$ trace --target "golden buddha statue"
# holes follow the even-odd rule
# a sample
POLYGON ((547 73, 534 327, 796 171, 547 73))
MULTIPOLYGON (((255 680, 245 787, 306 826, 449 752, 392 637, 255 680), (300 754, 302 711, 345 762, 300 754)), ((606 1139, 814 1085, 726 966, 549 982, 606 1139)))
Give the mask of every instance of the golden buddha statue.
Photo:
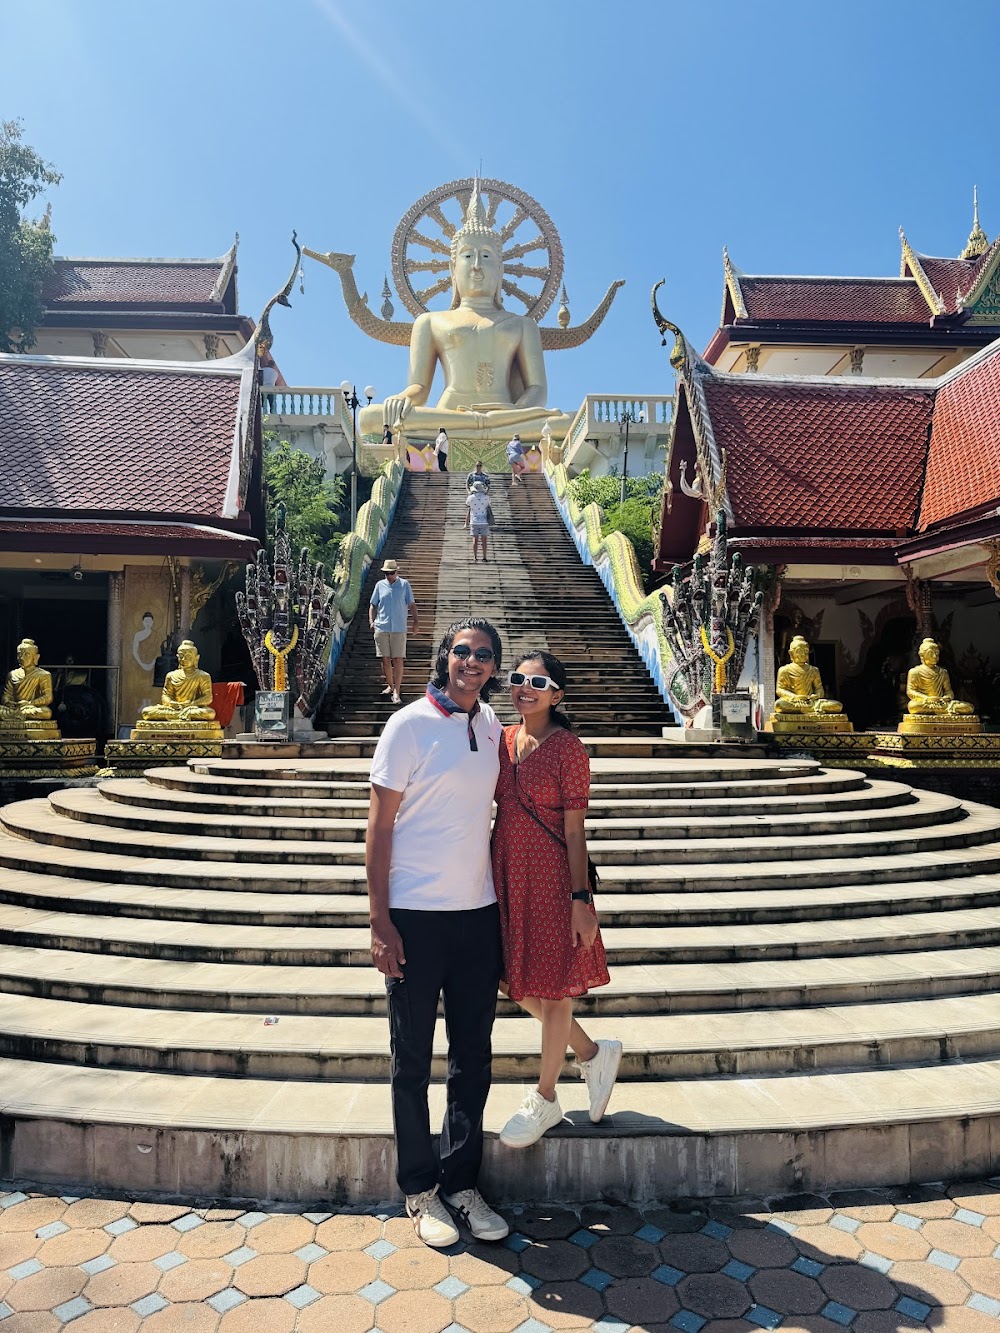
POLYGON ((795 635, 789 646, 790 662, 781 666, 777 672, 774 710, 769 721, 770 730, 778 733, 802 731, 841 732, 853 732, 852 724, 844 715, 841 703, 826 697, 818 668, 809 663, 809 644, 801 635, 795 635))
POLYGON ((184 640, 177 649, 179 667, 166 675, 160 703, 143 708, 141 718, 132 734, 133 740, 170 735, 192 736, 208 739, 222 739, 222 730, 217 721, 213 704, 211 676, 199 667, 199 653, 192 640, 184 640))
POLYGON ((506 310, 502 302, 503 259, 501 238, 489 224, 476 181, 463 224, 451 237, 449 265, 453 287, 450 310, 424 312, 415 319, 410 339, 409 383, 400 393, 360 410, 359 429, 362 434, 381 434, 386 425, 394 432, 434 435, 442 427, 462 439, 500 439, 516 430, 524 441, 538 441, 545 422, 560 440, 571 424, 571 417, 545 406, 547 383, 540 330, 532 318, 506 310), (436 407, 426 407, 438 364, 443 370, 445 388, 436 407))
POLYGON ((910 669, 907 675, 906 691, 908 700, 907 714, 899 725, 898 730, 903 733, 919 734, 940 733, 979 733, 983 726, 970 704, 957 699, 954 695, 948 671, 940 665, 940 647, 934 639, 925 637, 918 649, 920 664, 910 669))
POLYGON ((53 687, 51 674, 38 666, 40 652, 34 640, 25 638, 18 645, 16 650, 19 666, 8 673, 0 702, 0 735, 45 739, 59 739, 60 733, 57 725, 52 719, 53 687))

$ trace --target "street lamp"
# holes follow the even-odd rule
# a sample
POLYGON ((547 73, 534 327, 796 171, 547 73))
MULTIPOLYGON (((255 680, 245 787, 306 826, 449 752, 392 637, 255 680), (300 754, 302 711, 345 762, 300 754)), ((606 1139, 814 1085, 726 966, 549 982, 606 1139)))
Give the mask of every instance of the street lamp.
MULTIPOLYGON (((351 479, 351 532, 356 527, 357 509, 357 409, 360 405, 360 400, 352 382, 344 380, 340 387, 345 406, 352 411, 352 456, 351 479)), ((372 402, 375 396, 375 388, 370 385, 365 388, 364 393, 368 403, 372 402)))
POLYGON ((625 427, 624 449, 621 479, 620 500, 621 505, 625 503, 628 455, 629 433, 630 424, 644 423, 647 417, 644 410, 635 415, 630 410, 626 410, 621 419, 624 423, 625 427))

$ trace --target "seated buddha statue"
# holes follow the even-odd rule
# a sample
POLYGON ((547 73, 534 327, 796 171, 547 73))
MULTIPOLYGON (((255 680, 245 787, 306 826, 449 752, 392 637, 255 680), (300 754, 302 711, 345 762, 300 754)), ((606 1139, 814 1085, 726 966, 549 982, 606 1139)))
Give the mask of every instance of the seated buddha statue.
POLYGON ((453 235, 450 246, 452 300, 450 310, 425 312, 414 321, 410 342, 409 383, 400 393, 363 409, 358 417, 361 434, 381 434, 387 425, 392 431, 433 437, 441 428, 465 438, 499 439, 516 429, 524 440, 539 441, 543 424, 548 420, 552 434, 561 440, 572 418, 546 406, 547 384, 540 331, 533 318, 504 309, 502 301, 502 238, 490 227, 476 182, 462 226, 453 235), (439 363, 446 383, 436 408, 426 406, 439 363))
POLYGON ((160 703, 143 708, 141 718, 133 732, 133 740, 154 731, 157 735, 169 732, 194 733, 207 738, 219 738, 222 734, 213 705, 212 680, 207 672, 199 668, 199 653, 192 640, 184 640, 177 649, 178 669, 168 673, 165 680, 160 703))
POLYGON ((906 691, 908 700, 907 713, 898 730, 905 732, 926 733, 938 730, 977 732, 981 730, 981 723, 971 704, 957 699, 954 694, 948 671, 940 665, 940 647, 934 639, 925 637, 918 649, 920 664, 910 669, 907 675, 906 691))
POLYGON ((35 640, 26 638, 18 644, 16 651, 19 665, 8 673, 0 702, 0 733, 28 734, 40 738, 59 739, 58 726, 52 720, 53 686, 51 674, 38 666, 40 654, 35 640))
POLYGON ((796 634, 789 646, 790 661, 779 668, 776 679, 776 698, 770 724, 774 731, 814 730, 835 731, 853 731, 852 725, 844 715, 841 703, 826 697, 818 668, 809 663, 809 644, 802 636, 796 634))

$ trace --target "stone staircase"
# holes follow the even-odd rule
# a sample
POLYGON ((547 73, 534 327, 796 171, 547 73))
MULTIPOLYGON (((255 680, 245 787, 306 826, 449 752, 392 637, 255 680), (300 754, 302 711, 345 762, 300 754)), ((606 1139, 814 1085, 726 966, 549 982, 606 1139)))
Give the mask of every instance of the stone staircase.
MULTIPOLYGON (((519 1154, 500 1148, 495 1135, 537 1073, 539 1027, 503 1001, 495 1030, 495 1082, 487 1111, 487 1188, 500 1200, 668 1197, 860 1186, 997 1173, 1000 1163, 1000 811, 805 761, 777 761, 635 737, 590 739, 594 784, 589 826, 612 982, 579 1004, 590 1032, 625 1041, 622 1077, 603 1125, 589 1125, 581 1082, 567 1077, 560 1094, 569 1118, 537 1147, 519 1154)), ((370 737, 329 746, 330 758, 205 760, 15 803, 0 813, 0 1175, 81 1187, 358 1203, 394 1195, 383 984, 369 962, 363 853, 370 737)), ((546 545, 524 551, 525 582, 543 588, 546 545)), ((436 1044, 432 1112, 443 1106, 444 1026, 436 1044)), ((528 515, 538 495, 517 498, 528 515)))
MULTIPOLYGON (((503 476, 495 476, 490 497, 496 519, 488 562, 473 562, 470 537, 464 529, 466 490, 464 475, 439 474, 407 475, 382 556, 396 558, 412 586, 420 618, 419 633, 409 636, 404 704, 423 692, 438 643, 450 624, 473 613, 490 619, 502 635, 505 673, 518 652, 537 647, 550 649, 566 664, 570 685, 565 710, 581 735, 658 735, 674 720, 632 644, 596 572, 582 563, 541 476, 529 476, 516 488, 503 476)), ((384 683, 375 655, 366 610, 382 560, 369 571, 359 613, 352 624, 328 695, 320 711, 318 725, 332 736, 376 735, 395 707, 380 693, 384 683)), ((506 721, 514 720, 505 695, 500 697, 499 711, 506 721)))

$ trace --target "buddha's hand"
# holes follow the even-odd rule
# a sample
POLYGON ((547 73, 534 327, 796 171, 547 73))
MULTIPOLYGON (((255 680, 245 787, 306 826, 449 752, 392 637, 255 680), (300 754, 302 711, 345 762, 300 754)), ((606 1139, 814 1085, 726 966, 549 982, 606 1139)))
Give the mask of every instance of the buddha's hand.
POLYGON ((386 399, 383 414, 384 421, 394 432, 401 426, 412 407, 412 402, 410 398, 401 395, 392 397, 386 399))

